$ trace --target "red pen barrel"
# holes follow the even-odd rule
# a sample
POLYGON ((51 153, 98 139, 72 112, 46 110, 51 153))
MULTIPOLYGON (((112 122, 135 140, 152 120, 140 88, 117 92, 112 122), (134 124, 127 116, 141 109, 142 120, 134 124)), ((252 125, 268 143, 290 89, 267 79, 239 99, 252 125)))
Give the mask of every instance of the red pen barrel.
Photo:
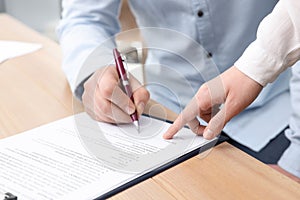
MULTIPOLYGON (((121 55, 117 49, 115 48, 113 51, 114 58, 116 65, 117 72, 125 93, 129 96, 133 103, 134 101, 134 100, 131 86, 128 78, 127 75, 126 69, 124 68, 123 61, 121 55)), ((138 121, 138 116, 136 110, 131 116, 132 121, 138 121)))
POLYGON ((124 67, 122 58, 118 50, 116 49, 114 49, 113 52, 114 58, 116 65, 117 70, 120 80, 124 80, 124 78, 127 79, 126 71, 124 67))

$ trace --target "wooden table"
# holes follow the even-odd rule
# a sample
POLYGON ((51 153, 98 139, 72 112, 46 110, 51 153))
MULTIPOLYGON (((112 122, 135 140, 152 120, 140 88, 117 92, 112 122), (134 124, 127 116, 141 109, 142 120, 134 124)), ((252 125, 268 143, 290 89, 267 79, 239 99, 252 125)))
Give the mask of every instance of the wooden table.
MULTIPOLYGON (((212 150, 190 159, 182 163, 115 196, 111 199, 209 199, 296 199, 300 200, 300 185, 262 163, 226 143, 223 143, 212 150)), ((7 15, 1 14, 0 19, 1 28, 0 31, 0 40, 14 40, 39 43, 43 44, 43 48, 34 53, 12 59, 0 64, 0 138, 4 138, 52 121, 74 114, 73 104, 77 108, 81 108, 80 103, 74 101, 66 79, 60 68, 61 62, 61 55, 59 46, 54 42, 42 36, 38 33, 30 29, 7 15)), ((170 114, 169 118, 175 117, 170 114)))

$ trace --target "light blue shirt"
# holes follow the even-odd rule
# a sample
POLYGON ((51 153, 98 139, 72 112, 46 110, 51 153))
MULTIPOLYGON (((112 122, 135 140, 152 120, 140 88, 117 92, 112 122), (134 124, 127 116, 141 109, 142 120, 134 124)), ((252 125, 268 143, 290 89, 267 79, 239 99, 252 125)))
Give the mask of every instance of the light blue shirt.
MULTIPOLYGON (((140 28, 148 50, 148 55, 145 66, 147 86, 151 94, 151 98, 156 100, 178 113, 189 101, 203 83, 229 68, 241 55, 245 49, 255 38, 256 31, 260 21, 269 13, 278 1, 272 0, 188 0, 184 1, 178 0, 129 0, 130 7, 140 28)), ((86 76, 97 69, 92 67, 79 79, 80 69, 88 55, 102 43, 120 31, 118 16, 120 5, 120 0, 105 1, 101 0, 75 0, 63 2, 63 18, 58 29, 58 33, 64 54, 63 68, 73 91, 86 76)), ((273 83, 268 85, 256 100, 250 105, 248 109, 230 121, 223 130, 234 139, 255 151, 259 151, 273 138, 288 125, 288 121, 291 114, 291 107, 289 93, 289 87, 290 71, 286 71, 273 83)))

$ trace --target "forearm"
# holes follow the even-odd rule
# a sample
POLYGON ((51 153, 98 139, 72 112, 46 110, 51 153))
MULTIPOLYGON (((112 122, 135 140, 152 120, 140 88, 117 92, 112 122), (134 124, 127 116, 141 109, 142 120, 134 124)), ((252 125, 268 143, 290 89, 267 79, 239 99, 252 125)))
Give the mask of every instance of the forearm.
POLYGON ((259 26, 257 34, 257 39, 248 47, 240 58, 235 64, 238 69, 263 86, 273 81, 280 73, 300 59, 300 1, 288 0, 280 0, 272 12, 263 20, 259 26))
POLYGON ((106 41, 119 31, 118 16, 120 1, 118 0, 112 1, 90 0, 74 0, 72 1, 63 1, 63 8, 62 19, 58 28, 57 31, 59 39, 63 52, 63 69, 69 81, 72 91, 74 91, 79 83, 99 68, 100 65, 91 65, 83 70, 81 69, 88 56, 99 46, 105 42, 108 45, 112 45, 113 39, 106 41))
MULTIPOLYGON (((280 0, 271 14, 266 17, 260 24, 257 34, 257 38, 246 50, 239 60, 235 64, 239 70, 263 86, 273 81, 283 71, 297 62, 300 58, 300 1, 288 0, 280 0)), ((294 175, 300 177, 300 109, 299 105, 300 99, 300 65, 298 64, 293 69, 293 76, 290 87, 293 114, 290 121, 290 129, 287 130, 286 135, 290 139, 291 143, 288 149, 284 153, 278 163, 280 167, 294 175)))

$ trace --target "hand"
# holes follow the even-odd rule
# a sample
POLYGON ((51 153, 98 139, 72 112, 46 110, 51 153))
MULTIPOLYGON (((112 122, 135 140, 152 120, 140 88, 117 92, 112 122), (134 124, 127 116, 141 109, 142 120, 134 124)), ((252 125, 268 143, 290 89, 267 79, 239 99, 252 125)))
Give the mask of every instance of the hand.
POLYGON ((133 92, 134 104, 130 99, 122 90, 120 86, 119 79, 115 66, 109 66, 100 69, 93 74, 84 84, 84 92, 82 97, 82 101, 84 105, 85 111, 94 119, 98 121, 106 122, 111 123, 128 123, 132 121, 129 115, 133 114, 136 109, 139 115, 143 112, 145 106, 149 99, 149 92, 132 76, 130 76, 130 82, 133 92))
POLYGON ((300 183, 300 178, 296 176, 295 176, 281 168, 280 166, 271 164, 269 166, 274 169, 290 178, 295 181, 299 183, 300 183))
POLYGON ((206 139, 212 139, 219 134, 229 120, 242 111, 255 100, 263 87, 234 67, 232 67, 219 76, 202 85, 191 101, 181 113, 163 136, 166 139, 170 139, 186 124, 188 124, 192 131, 198 135, 202 135, 206 139), (208 123, 207 127, 200 125, 199 121, 195 117, 199 116, 208 123), (223 104, 221 108, 219 110, 220 104, 223 104))

